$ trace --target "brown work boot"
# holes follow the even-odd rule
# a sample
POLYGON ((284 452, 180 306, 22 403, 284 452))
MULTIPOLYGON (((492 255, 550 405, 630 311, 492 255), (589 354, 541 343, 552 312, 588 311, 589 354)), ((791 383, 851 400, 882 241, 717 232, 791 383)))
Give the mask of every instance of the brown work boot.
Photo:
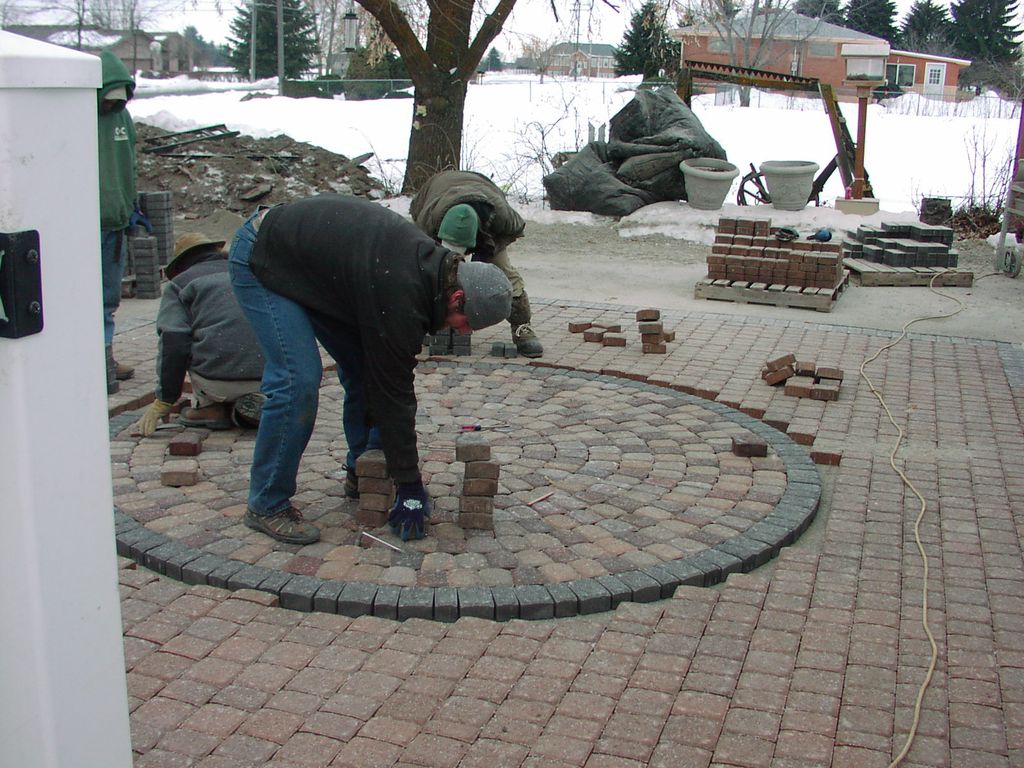
POLYGON ((215 430, 224 430, 232 428, 231 409, 228 404, 220 403, 214 403, 201 408, 188 407, 182 410, 178 422, 189 427, 197 427, 215 430))
POLYGON ((524 292, 520 297, 513 297, 509 322, 511 326, 513 341, 519 354, 531 358, 541 357, 543 353, 543 347, 530 325, 531 317, 531 311, 528 297, 524 292))
POLYGON ((133 377, 135 369, 131 366, 125 365, 115 360, 114 363, 115 378, 119 381, 127 380, 133 377))
POLYGON ((320 532, 317 527, 304 521, 301 513, 292 506, 280 512, 272 515, 256 515, 251 510, 247 510, 243 517, 243 523, 250 528, 265 534, 276 540, 286 543, 297 544, 311 544, 317 542, 320 538, 320 532))

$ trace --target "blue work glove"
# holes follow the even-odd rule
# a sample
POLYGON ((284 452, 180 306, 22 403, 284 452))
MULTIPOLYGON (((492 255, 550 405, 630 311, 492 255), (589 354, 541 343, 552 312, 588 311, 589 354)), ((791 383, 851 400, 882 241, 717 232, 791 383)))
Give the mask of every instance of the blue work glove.
POLYGON ((809 239, 821 242, 827 242, 831 240, 832 236, 832 232, 827 228, 822 228, 807 237, 809 239))
POLYGON ((139 225, 143 226, 147 231, 148 234, 152 235, 153 231, 153 227, 147 216, 143 213, 137 205, 136 205, 130 217, 129 224, 129 228, 139 225))
POLYGON ((422 539, 425 535, 425 520, 430 517, 431 507, 429 498, 421 480, 398 484, 395 505, 390 509, 388 521, 393 532, 404 541, 411 539, 422 539))

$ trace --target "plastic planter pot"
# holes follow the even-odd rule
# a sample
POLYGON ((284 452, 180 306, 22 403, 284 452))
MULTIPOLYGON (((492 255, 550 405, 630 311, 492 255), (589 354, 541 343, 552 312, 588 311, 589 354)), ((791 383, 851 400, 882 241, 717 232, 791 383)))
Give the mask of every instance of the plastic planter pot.
POLYGON ((760 172, 764 177, 773 206, 777 209, 795 211, 803 209, 807 204, 819 165, 811 161, 765 161, 760 166, 760 172))
POLYGON ((687 201, 692 208, 703 210, 717 210, 721 208, 734 180, 739 174, 738 167, 727 161, 714 158, 691 158, 680 162, 680 169, 684 176, 687 201))

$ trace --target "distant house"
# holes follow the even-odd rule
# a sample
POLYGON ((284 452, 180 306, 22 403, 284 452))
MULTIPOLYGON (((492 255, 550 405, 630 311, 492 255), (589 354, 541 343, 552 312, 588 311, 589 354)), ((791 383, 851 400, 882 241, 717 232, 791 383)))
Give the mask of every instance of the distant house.
POLYGON ((892 50, 887 60, 886 77, 888 85, 897 87, 903 91, 911 91, 924 94, 952 98, 956 93, 960 72, 971 64, 970 60, 897 50, 892 50))
POLYGON ((195 50, 178 32, 149 33, 141 30, 132 31, 112 30, 89 25, 9 25, 5 30, 16 34, 60 46, 95 54, 104 49, 112 50, 132 72, 144 71, 149 73, 166 75, 187 72, 194 66, 195 50))
MULTIPOLYGON (((769 49, 753 67, 777 73, 816 78, 842 91, 846 65, 841 55, 843 43, 888 44, 884 39, 789 11, 770 11, 754 18, 738 17, 732 22, 733 28, 732 51, 728 39, 711 25, 702 24, 671 30, 670 35, 682 44, 682 60, 749 66, 740 54, 747 37, 746 30, 752 29, 750 37, 756 51, 767 33, 769 49)), ((887 60, 895 83, 906 82, 901 87, 939 95, 953 96, 960 69, 969 65, 968 61, 893 50, 887 60)))
POLYGON ((606 44, 576 43, 565 42, 554 45, 544 54, 548 64, 547 73, 553 75, 599 78, 615 78, 614 46, 606 44))

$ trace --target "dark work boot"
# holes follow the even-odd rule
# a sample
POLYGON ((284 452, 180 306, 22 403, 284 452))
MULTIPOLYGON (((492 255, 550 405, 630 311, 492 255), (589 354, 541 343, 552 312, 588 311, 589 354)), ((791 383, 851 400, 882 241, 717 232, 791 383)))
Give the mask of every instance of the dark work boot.
POLYGON ((531 311, 528 297, 525 291, 521 296, 513 297, 509 322, 511 326, 513 341, 519 354, 531 358, 541 357, 543 353, 543 348, 531 326, 531 311))
POLYGON ((346 478, 344 484, 344 491, 346 498, 353 499, 358 499, 360 495, 358 488, 358 478, 354 469, 350 467, 346 466, 346 478))
POLYGON ((105 361, 106 381, 107 395, 118 393, 120 387, 116 374, 116 364, 113 358, 112 346, 105 346, 105 361))

